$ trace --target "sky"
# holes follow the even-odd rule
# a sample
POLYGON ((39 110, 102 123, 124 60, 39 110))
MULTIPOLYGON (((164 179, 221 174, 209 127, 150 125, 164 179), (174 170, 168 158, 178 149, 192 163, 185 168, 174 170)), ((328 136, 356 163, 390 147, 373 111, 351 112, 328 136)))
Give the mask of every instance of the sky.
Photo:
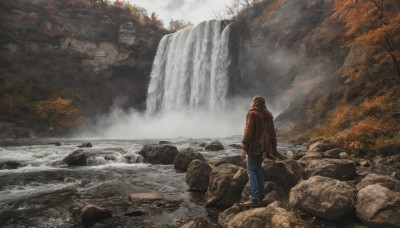
POLYGON ((165 25, 168 26, 170 19, 179 20, 183 19, 183 20, 192 22, 195 25, 203 21, 209 20, 216 19, 216 15, 220 15, 225 12, 226 6, 231 4, 232 0, 128 0, 126 1, 144 8, 148 11, 149 15, 154 12, 163 20, 165 25))

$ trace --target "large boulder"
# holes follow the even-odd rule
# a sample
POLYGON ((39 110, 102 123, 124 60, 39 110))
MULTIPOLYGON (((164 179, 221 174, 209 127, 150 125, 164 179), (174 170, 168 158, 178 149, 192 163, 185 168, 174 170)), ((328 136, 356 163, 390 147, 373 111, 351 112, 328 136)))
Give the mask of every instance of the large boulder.
POLYGON ((189 186, 191 190, 199 191, 204 192, 207 190, 210 178, 210 174, 212 170, 212 169, 209 164, 204 161, 200 160, 193 160, 189 165, 187 171, 185 180, 186 182, 189 186))
POLYGON ((165 165, 169 164, 173 164, 176 157, 179 152, 177 148, 175 146, 167 145, 145 145, 139 153, 141 155, 144 157, 144 161, 153 164, 161 164, 165 165))
POLYGON ((355 192, 355 188, 347 183, 326 177, 318 176, 314 176, 309 179, 304 181, 297 185, 290 191, 289 202, 291 206, 317 216, 330 220, 334 220, 346 215, 354 210, 356 197, 355 192))
POLYGON ((218 160, 215 164, 215 166, 219 166, 223 164, 233 164, 238 166, 243 167, 245 168, 247 165, 246 161, 243 160, 241 156, 242 155, 234 155, 236 156, 231 156, 222 158, 218 160))
POLYGON ((181 150, 177 155, 175 158, 174 163, 174 168, 177 170, 185 172, 192 161, 196 159, 200 160, 205 161, 205 158, 198 152, 191 148, 186 148, 188 149, 181 150))
POLYGON ((373 185, 369 185, 358 192, 357 196, 356 213, 358 218, 362 220, 363 223, 371 227, 399 227, 400 223, 400 193, 391 190, 379 184, 375 184, 373 185))
POLYGON ((277 186, 277 190, 282 192, 288 194, 291 188, 297 184, 300 180, 304 179, 304 170, 301 164, 294 160, 288 160, 278 161, 268 160, 264 160, 262 167, 264 179, 269 182, 274 182, 277 186))
POLYGON ((309 151, 322 152, 324 152, 333 149, 337 147, 336 145, 327 140, 323 140, 314 143, 309 146, 309 151))
POLYGON ((393 191, 397 191, 400 192, 400 181, 397 180, 389 177, 387 176, 370 173, 372 174, 369 174, 361 180, 362 181, 356 185, 358 186, 356 186, 359 191, 364 188, 370 185, 379 184, 393 191))
POLYGON ((243 227, 262 228, 266 227, 275 228, 289 228, 294 226, 294 215, 290 212, 283 208, 279 206, 279 205, 276 201, 268 206, 263 208, 257 208, 244 211, 241 212, 236 215, 226 223, 221 224, 222 227, 243 227))
POLYGON ((224 209, 231 207, 235 203, 240 201, 241 197, 241 193, 248 180, 248 178, 246 170, 240 167, 230 164, 224 164, 214 168, 211 173, 208 187, 205 198, 206 200, 206 207, 212 207, 224 209))
POLYGON ((103 165, 108 163, 108 161, 114 161, 118 159, 116 158, 126 153, 126 151, 120 148, 114 148, 96 149, 86 148, 84 149, 78 149, 74 151, 64 158, 63 161, 70 166, 90 166, 103 165))
POLYGON ((101 221, 112 217, 112 214, 109 209, 104 208, 94 205, 88 204, 82 209, 81 216, 82 222, 85 228, 91 227, 96 223, 101 221))
POLYGON ((205 148, 206 151, 215 151, 224 150, 224 147, 222 143, 216 140, 216 141, 211 142, 206 145, 205 148))
POLYGON ((351 160, 335 159, 322 159, 318 160, 311 160, 305 168, 305 172, 307 177, 316 176, 323 176, 335 179, 342 180, 348 180, 353 178, 357 176, 356 171, 355 163, 351 160))

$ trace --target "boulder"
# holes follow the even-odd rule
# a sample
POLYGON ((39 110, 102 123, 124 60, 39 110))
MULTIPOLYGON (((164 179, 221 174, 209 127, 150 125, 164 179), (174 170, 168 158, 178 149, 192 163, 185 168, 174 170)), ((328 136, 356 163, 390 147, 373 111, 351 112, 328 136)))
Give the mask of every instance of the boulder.
POLYGON ((70 166, 93 166, 106 164, 107 162, 111 160, 116 161, 117 157, 122 155, 122 154, 126 153, 126 151, 120 148, 116 148, 94 149, 86 148, 84 149, 79 149, 74 151, 64 158, 63 161, 70 166))
POLYGON ((81 216, 82 222, 85 228, 90 227, 91 227, 96 223, 101 221, 112 217, 112 214, 109 209, 103 208, 95 205, 87 204, 82 210, 81 216))
POLYGON ((215 151, 224 150, 224 147, 222 143, 216 140, 216 141, 211 142, 206 145, 205 148, 206 151, 215 151))
MULTIPOLYGON (((265 181, 264 184, 264 193, 267 194, 278 189, 277 184, 273 182, 265 181)), ((241 195, 242 199, 241 201, 243 202, 249 200, 251 195, 251 191, 249 185, 249 183, 247 183, 244 188, 241 195)))
POLYGON ((248 178, 246 170, 240 167, 230 164, 223 164, 213 169, 210 175, 210 179, 207 191, 205 196, 206 202, 205 207, 213 207, 223 209, 229 208, 235 203, 240 201, 242 191, 248 180, 248 178))
POLYGON ((210 174, 212 170, 212 169, 209 164, 204 161, 200 160, 193 160, 189 165, 187 171, 185 180, 188 185, 190 189, 197 191, 205 192, 207 190, 210 178, 210 174))
POLYGON ((362 181, 356 185, 358 186, 356 186, 358 190, 359 191, 364 188, 370 185, 379 184, 393 191, 395 191, 400 192, 400 181, 397 180, 389 177, 387 176, 370 173, 372 174, 369 174, 361 180, 362 181))
POLYGON ((236 149, 242 149, 243 145, 242 147, 242 144, 231 144, 228 146, 236 149))
POLYGON ((191 148, 186 148, 188 149, 181 150, 177 155, 175 158, 174 163, 174 168, 177 170, 181 171, 186 172, 187 169, 192 160, 198 159, 199 160, 205 161, 205 158, 198 152, 191 148))
POLYGON ((159 141, 159 145, 172 144, 170 141, 159 141))
POLYGON ((233 206, 225 210, 221 213, 218 216, 218 225, 219 223, 221 227, 224 228, 228 227, 228 223, 238 214, 246 209, 246 208, 241 207, 238 203, 235 203, 233 206))
POLYGON ((304 181, 297 185, 290 191, 289 200, 289 204, 293 207, 325 219, 331 220, 335 220, 354 211, 356 195, 355 194, 355 188, 347 183, 326 177, 318 176, 314 176, 309 179, 304 181))
POLYGON ((17 169, 23 167, 27 165, 24 161, 14 160, 2 160, 4 159, 0 160, 0 170, 11 169, 17 169))
POLYGON ((336 148, 336 145, 327 140, 323 140, 314 143, 309 146, 309 151, 322 152, 323 152, 336 148))
POLYGON ((277 186, 277 190, 278 190, 286 194, 288 194, 291 188, 297 184, 301 180, 305 178, 303 167, 297 161, 293 160, 274 161, 270 160, 264 160, 262 167, 263 170, 264 180, 271 182, 274 182, 277 186))
POLYGON ((373 185, 369 185, 359 191, 357 195, 356 214, 359 219, 365 224, 371 227, 399 227, 400 221, 400 193, 391 190, 379 184, 375 184, 373 185))
POLYGON ((344 150, 340 148, 334 148, 336 149, 332 149, 324 152, 323 154, 326 155, 332 156, 334 158, 338 159, 340 158, 339 154, 343 152, 344 152, 344 150))
POLYGON ((201 143, 197 144, 201 147, 204 147, 208 144, 206 143, 202 142, 204 143, 201 143))
POLYGON ((208 228, 210 227, 210 223, 206 220, 200 217, 196 218, 192 220, 180 227, 181 228, 208 228))
POLYGON ((94 146, 89 142, 85 142, 87 143, 83 143, 77 147, 81 148, 90 148, 94 146))
POLYGON ((342 159, 351 159, 351 156, 345 152, 343 152, 339 154, 339 157, 342 159))
POLYGON ((177 148, 175 146, 167 145, 145 145, 139 153, 141 155, 144 157, 144 161, 153 164, 161 164, 165 165, 169 164, 173 164, 176 156, 179 153, 177 148))
POLYGON ((233 164, 237 166, 244 167, 244 168, 247 167, 247 162, 241 158, 241 155, 237 155, 235 156, 231 156, 222 158, 218 160, 215 164, 215 166, 219 166, 223 164, 233 164))
POLYGON ((129 195, 129 201, 133 202, 146 203, 151 203, 151 202, 163 200, 163 198, 160 194, 152 192, 150 193, 137 193, 129 195))
POLYGON ((227 224, 221 224, 222 227, 247 227, 258 228, 258 227, 262 228, 266 227, 275 228, 289 228, 294 226, 294 216, 292 213, 281 207, 280 207, 278 202, 275 202, 264 208, 257 208, 243 211, 236 215, 230 220, 229 220, 227 224))
POLYGON ((305 168, 305 172, 307 177, 318 176, 322 176, 340 180, 348 180, 353 178, 357 176, 356 171, 355 163, 351 160, 335 159, 321 159, 319 160, 313 160, 309 162, 309 163, 305 168))

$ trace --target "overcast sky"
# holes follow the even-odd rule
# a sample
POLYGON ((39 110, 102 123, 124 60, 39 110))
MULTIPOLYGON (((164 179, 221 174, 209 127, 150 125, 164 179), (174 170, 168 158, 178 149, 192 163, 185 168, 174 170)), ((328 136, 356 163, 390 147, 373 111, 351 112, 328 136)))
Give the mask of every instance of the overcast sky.
POLYGON ((170 19, 178 20, 183 19, 186 21, 190 21, 194 24, 197 24, 202 21, 215 19, 215 15, 219 15, 225 11, 227 5, 229 5, 233 0, 127 0, 131 3, 145 8, 150 15, 154 11, 164 22, 165 26, 168 26, 170 19))

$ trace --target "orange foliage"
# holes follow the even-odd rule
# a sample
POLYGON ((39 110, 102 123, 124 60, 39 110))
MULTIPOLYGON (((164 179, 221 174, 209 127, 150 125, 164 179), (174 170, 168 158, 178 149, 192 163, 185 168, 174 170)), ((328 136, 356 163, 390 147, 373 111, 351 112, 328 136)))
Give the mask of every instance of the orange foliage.
POLYGON ((65 130, 80 125, 83 121, 83 117, 81 117, 79 109, 72 106, 72 102, 70 99, 66 99, 59 97, 58 98, 41 101, 37 102, 36 107, 36 115, 41 119, 46 120, 50 124, 55 127, 56 130, 65 130))

